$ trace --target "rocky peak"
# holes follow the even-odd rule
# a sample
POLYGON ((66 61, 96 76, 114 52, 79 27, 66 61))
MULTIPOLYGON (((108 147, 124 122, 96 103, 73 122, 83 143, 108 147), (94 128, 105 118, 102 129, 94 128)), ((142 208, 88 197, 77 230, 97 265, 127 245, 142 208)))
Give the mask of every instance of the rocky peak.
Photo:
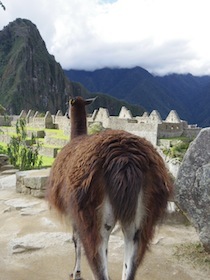
POLYGON ((60 109, 65 111, 65 103, 72 90, 72 86, 71 82, 67 80, 59 63, 56 62, 53 56, 48 53, 46 46, 38 30, 34 24, 28 20, 24 19, 17 19, 3 29, 0 33, 0 103, 8 109, 10 113, 17 114, 23 109, 27 110, 32 109, 41 111, 45 111, 49 110, 53 113, 60 109))

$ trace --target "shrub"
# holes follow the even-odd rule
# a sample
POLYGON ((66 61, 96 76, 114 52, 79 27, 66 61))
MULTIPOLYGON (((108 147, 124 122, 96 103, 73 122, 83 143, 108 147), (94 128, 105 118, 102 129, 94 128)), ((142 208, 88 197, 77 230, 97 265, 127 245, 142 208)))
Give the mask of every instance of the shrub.
POLYGON ((10 163, 20 170, 27 170, 37 168, 41 168, 42 164, 42 157, 39 157, 39 151, 41 146, 34 135, 32 134, 31 138, 27 139, 26 123, 25 119, 21 119, 17 121, 16 126, 16 135, 11 137, 10 143, 7 146, 7 153, 9 157, 10 163))
POLYGON ((170 145, 172 146, 168 149, 163 149, 164 154, 170 157, 171 158, 178 158, 181 162, 189 146, 190 142, 190 140, 188 139, 185 140, 181 140, 179 141, 174 145, 170 145))
POLYGON ((88 134, 94 134, 99 132, 103 130, 104 130, 104 129, 101 123, 95 123, 91 124, 88 128, 88 134))

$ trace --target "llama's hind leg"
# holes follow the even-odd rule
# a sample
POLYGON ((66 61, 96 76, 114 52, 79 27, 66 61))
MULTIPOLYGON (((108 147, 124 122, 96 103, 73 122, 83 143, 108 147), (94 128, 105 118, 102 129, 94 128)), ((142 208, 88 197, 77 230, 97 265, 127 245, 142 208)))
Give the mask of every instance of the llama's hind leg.
POLYGON ((75 227, 73 227, 73 240, 75 248, 75 264, 73 272, 70 276, 70 279, 75 279, 79 280, 83 279, 81 277, 81 242, 77 231, 75 227))
POLYGON ((138 258, 138 250, 140 245, 139 234, 139 230, 140 229, 136 228, 135 224, 131 224, 133 225, 129 225, 129 227, 123 228, 124 238, 124 260, 123 269, 122 280, 133 280, 135 277, 136 271, 138 267, 139 263, 138 258))
MULTIPOLYGON (((101 210, 101 227, 99 231, 98 230, 98 235, 100 235, 100 243, 99 243, 97 248, 91 248, 94 249, 96 253, 93 258, 89 256, 93 256, 93 254, 92 254, 86 250, 86 254, 95 280, 108 280, 110 279, 108 275, 108 243, 110 235, 115 225, 115 219, 113 213, 112 208, 108 199, 106 199, 101 210)), ((86 247, 85 243, 83 247, 86 247)))
POLYGON ((140 246, 142 246, 141 241, 142 243, 141 236, 141 225, 143 221, 145 212, 144 206, 141 195, 140 195, 138 199, 138 203, 134 220, 130 223, 129 224, 121 225, 124 236, 124 247, 125 245, 124 254, 124 260, 123 269, 122 280, 134 280, 137 269, 143 257, 144 253, 140 256, 140 246))

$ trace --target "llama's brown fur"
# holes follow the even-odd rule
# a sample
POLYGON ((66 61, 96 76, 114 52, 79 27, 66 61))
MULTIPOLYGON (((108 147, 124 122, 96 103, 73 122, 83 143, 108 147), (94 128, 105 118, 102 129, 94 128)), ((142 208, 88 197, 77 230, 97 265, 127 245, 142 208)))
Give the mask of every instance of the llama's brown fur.
POLYGON ((146 214, 139 231, 135 235, 136 241, 140 240, 138 259, 135 264, 137 268, 142 260, 152 238, 154 233, 154 229, 159 219, 163 217, 167 204, 168 199, 172 191, 172 186, 166 169, 163 160, 154 147, 148 141, 144 139, 124 131, 116 130, 108 130, 91 136, 83 135, 75 137, 59 153, 51 170, 47 195, 49 202, 53 206, 61 213, 65 215, 70 215, 72 220, 78 231, 86 252, 90 264, 97 261, 97 251, 101 238, 99 231, 101 227, 101 210, 105 196, 108 196, 114 211, 115 219, 124 225, 129 223, 134 219, 139 192, 142 191, 146 214))

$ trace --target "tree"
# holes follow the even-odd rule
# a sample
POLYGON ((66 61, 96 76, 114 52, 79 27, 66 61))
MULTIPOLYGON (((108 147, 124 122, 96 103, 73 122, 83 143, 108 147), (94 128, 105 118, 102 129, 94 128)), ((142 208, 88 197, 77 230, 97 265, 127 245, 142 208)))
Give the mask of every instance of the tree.
POLYGON ((6 10, 6 8, 2 2, 1 0, 0 2, 0 6, 5 10, 6 10))

